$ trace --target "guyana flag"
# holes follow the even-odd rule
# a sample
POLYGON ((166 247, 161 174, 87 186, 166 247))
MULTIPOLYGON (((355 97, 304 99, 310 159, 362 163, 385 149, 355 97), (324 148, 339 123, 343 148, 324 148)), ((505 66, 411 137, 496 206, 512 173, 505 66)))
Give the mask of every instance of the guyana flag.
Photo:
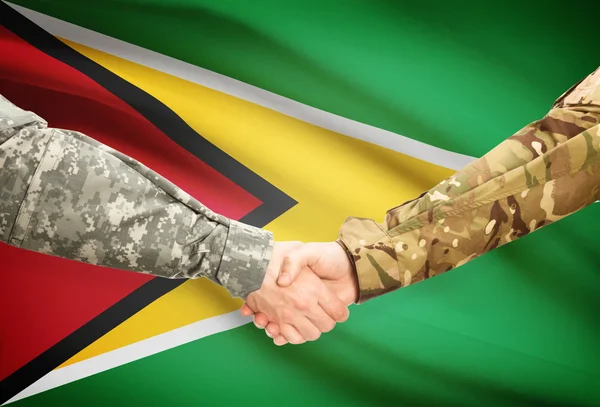
MULTIPOLYGON (((47 119, 50 126, 80 131, 143 162, 218 213, 273 231, 277 240, 327 241, 333 239, 347 215, 382 220, 387 210, 417 196, 532 121, 542 117, 561 93, 599 66, 597 18, 600 2, 566 8, 564 2, 472 2, 368 0, 15 0, 0 3, 0 94, 47 119)), ((600 398, 600 322, 599 204, 438 277, 351 308, 351 319, 312 344, 279 348, 237 312, 242 303, 208 280, 178 281, 96 267, 0 245, 0 402, 16 406, 368 406, 378 405, 437 406, 597 405, 600 398)))

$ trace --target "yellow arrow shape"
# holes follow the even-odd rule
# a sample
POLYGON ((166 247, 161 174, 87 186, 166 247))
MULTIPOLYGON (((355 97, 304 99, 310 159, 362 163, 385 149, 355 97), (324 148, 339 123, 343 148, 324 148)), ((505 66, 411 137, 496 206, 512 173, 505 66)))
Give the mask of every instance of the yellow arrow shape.
MULTIPOLYGON (((73 42, 63 40, 69 46, 155 97, 174 111, 202 136, 296 200, 298 204, 265 227, 274 232, 276 240, 326 241, 335 239, 339 228, 347 216, 357 216, 383 220, 386 210, 403 203, 451 175, 453 171, 362 141, 329 131, 246 101, 137 64, 73 42)), ((206 318, 227 313, 240 307, 241 301, 231 299, 225 290, 206 280, 202 279, 188 282, 153 303, 65 363, 61 367, 206 318)))

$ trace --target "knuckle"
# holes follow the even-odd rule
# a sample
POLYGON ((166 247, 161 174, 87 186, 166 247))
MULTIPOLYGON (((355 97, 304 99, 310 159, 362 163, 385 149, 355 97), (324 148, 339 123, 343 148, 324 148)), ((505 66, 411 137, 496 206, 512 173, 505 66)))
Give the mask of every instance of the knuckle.
POLYGON ((293 338, 293 341, 288 341, 291 343, 295 345, 299 345, 304 343, 307 341, 303 338, 293 338))
POLYGON ((263 327, 266 326, 269 321, 267 317, 263 314, 258 314, 260 315, 254 315, 254 323, 262 325, 263 327))
POLYGON ((287 253, 283 258, 283 259, 282 263, 284 267, 289 267, 294 264, 296 257, 293 253, 287 253))
POLYGON ((340 306, 333 309, 334 319, 338 322, 342 322, 345 320, 346 314, 346 308, 341 306, 340 306))
POLYGON ((310 304, 306 297, 296 297, 294 300, 294 305, 297 309, 301 311, 305 311, 309 310, 310 306, 310 304))
POLYGON ((255 322, 259 324, 264 327, 269 323, 269 320, 266 315, 262 314, 255 316, 255 322))
POLYGON ((305 300, 301 300, 298 304, 298 309, 302 311, 308 311, 310 308, 310 304, 305 300))
POLYGON ((270 335, 273 337, 277 336, 279 333, 279 329, 277 325, 272 323, 271 323, 267 326, 266 330, 269 334, 270 335))
POLYGON ((299 344, 304 342, 305 341, 303 337, 296 331, 290 326, 286 326, 282 335, 290 344, 299 344))
POLYGON ((280 310, 280 320, 282 321, 286 321, 286 322, 291 320, 293 314, 290 308, 286 307, 285 307, 280 310))
POLYGON ((248 296, 244 305, 246 306, 248 310, 253 311, 256 309, 257 302, 256 299, 256 294, 253 292, 248 296))
POLYGON ((334 322, 336 321, 330 320, 326 322, 325 321, 324 328, 323 332, 328 332, 332 331, 335 327, 336 323, 334 322))

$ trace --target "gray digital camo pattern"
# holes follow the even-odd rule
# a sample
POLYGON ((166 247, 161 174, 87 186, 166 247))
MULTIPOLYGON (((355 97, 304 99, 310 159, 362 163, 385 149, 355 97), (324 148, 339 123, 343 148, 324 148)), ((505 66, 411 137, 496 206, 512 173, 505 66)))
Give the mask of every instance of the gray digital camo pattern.
POLYGON ((21 248, 97 265, 145 273, 168 278, 189 278, 206 277, 223 286, 234 296, 243 298, 261 286, 271 253, 273 238, 270 232, 236 222, 215 213, 159 175, 136 161, 78 132, 48 128, 45 121, 33 113, 22 110, 0 95, 0 240, 21 248))

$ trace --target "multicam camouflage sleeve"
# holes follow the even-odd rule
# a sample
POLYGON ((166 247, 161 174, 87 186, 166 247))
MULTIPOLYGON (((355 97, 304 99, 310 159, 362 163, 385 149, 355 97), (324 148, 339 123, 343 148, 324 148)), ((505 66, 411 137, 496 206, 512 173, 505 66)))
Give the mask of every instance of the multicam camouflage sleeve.
POLYGON ((525 127, 484 156, 468 165, 450 178, 442 182, 416 199, 388 211, 384 223, 380 224, 368 219, 348 218, 340 232, 339 242, 345 247, 357 271, 360 289, 359 303, 456 268, 489 251, 524 236, 561 219, 591 204, 600 198, 600 68, 559 98, 544 118, 525 127))
POLYGON ((226 218, 214 213, 165 179, 136 161, 78 132, 48 128, 46 122, 34 113, 22 110, 0 95, 0 240, 16 247, 102 266, 147 273, 168 278, 189 278, 206 277, 223 286, 234 296, 243 298, 261 286, 270 257, 273 241, 271 233, 226 218))

